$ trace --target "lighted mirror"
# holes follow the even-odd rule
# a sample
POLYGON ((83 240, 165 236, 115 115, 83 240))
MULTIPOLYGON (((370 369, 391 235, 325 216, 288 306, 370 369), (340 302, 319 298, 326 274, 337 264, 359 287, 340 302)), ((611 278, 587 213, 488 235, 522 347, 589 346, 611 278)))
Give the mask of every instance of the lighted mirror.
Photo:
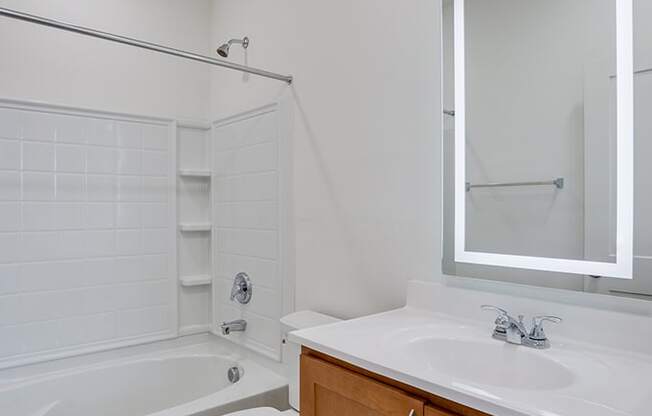
POLYGON ((454 261, 459 264, 475 264, 581 275, 631 279, 633 266, 634 122, 633 0, 450 0, 444 6, 444 61, 450 73, 444 67, 444 111, 445 140, 451 141, 453 159, 454 261), (453 48, 446 51, 447 26, 453 48))

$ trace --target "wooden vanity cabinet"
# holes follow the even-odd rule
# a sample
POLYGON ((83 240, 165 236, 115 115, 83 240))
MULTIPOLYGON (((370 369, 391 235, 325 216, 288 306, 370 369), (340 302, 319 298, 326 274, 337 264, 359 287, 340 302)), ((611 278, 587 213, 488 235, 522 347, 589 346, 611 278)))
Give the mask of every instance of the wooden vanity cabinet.
POLYGON ((370 372, 321 353, 303 347, 300 366, 300 402, 301 416, 490 416, 485 413, 474 410, 388 378, 370 372))
POLYGON ((455 414, 448 411, 435 408, 430 406, 426 406, 424 412, 424 416, 455 416, 455 414))
POLYGON ((410 395, 400 390, 315 357, 303 354, 301 358, 301 367, 300 386, 301 396, 300 400, 301 416, 423 416, 425 401, 410 395))

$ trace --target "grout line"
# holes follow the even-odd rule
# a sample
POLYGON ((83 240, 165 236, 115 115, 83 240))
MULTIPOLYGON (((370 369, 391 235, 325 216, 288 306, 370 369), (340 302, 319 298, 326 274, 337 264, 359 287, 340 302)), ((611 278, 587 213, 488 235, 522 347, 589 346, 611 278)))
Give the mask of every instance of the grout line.
POLYGON ((217 254, 219 255, 221 254, 229 256, 242 257, 254 259, 259 260, 263 260, 269 262, 278 263, 278 260, 274 259, 270 259, 259 257, 246 255, 242 254, 232 253, 222 252, 218 251, 217 254))
POLYGON ((52 323, 76 319, 86 317, 92 317, 104 315, 113 315, 125 312, 144 311, 150 309, 159 309, 163 307, 168 307, 169 303, 163 303, 147 306, 133 307, 122 309, 110 310, 99 312, 95 312, 87 314, 73 315, 58 318, 41 320, 28 321, 23 323, 12 324, 1 327, 4 329, 8 329, 22 327, 34 324, 52 323))
POLYGON ((225 175, 215 174, 215 178, 218 180, 226 180, 230 179, 246 177, 267 175, 271 174, 278 173, 278 169, 274 169, 272 170, 265 170, 257 171, 232 174, 225 175))
POLYGON ((243 254, 229 252, 217 249, 216 250, 219 256, 219 254, 233 255, 235 256, 246 257, 254 259, 277 262, 279 261, 275 258, 270 258, 259 256, 243 254))
POLYGON ((236 200, 218 201, 214 201, 214 205, 216 206, 221 205, 236 204, 243 203, 256 203, 271 202, 278 203, 277 200, 273 199, 262 199, 258 200, 254 199, 250 199, 248 200, 236 200))
POLYGON ((243 310, 239 307, 235 305, 229 304, 221 304, 222 308, 227 307, 225 308, 236 310, 234 311, 242 312, 242 314, 250 315, 257 318, 266 320, 271 321, 276 324, 279 320, 275 317, 272 317, 260 314, 261 313, 254 312, 248 309, 247 310, 243 310))
POLYGON ((232 201, 218 201, 214 202, 214 206, 226 205, 245 204, 267 203, 271 203, 278 204, 278 201, 275 199, 263 199, 261 200, 254 200, 232 201))
POLYGON ((8 199, 6 200, 0 199, 0 203, 38 203, 43 204, 47 203, 56 204, 81 204, 85 203, 94 204, 136 204, 140 203, 154 205, 152 204, 167 205, 169 202, 162 200, 130 200, 132 199, 124 200, 114 199, 108 200, 96 199, 85 201, 87 200, 64 200, 42 199, 30 199, 28 200, 24 199, 20 200, 16 199, 8 199))
MULTIPOLYGON (((10 265, 16 265, 16 266, 32 264, 52 263, 84 261, 101 260, 106 260, 111 259, 115 260, 124 259, 129 259, 138 257, 159 256, 166 256, 170 253, 166 252, 145 253, 135 254, 112 254, 104 256, 95 256, 77 257, 45 259, 25 261, 20 261, 0 263, 1 266, 10 265)), ((9 233, 12 234, 21 234, 19 233, 9 233)))
POLYGON ((216 230, 232 230, 239 231, 237 230, 247 231, 251 231, 272 232, 278 232, 278 228, 265 228, 249 227, 227 226, 223 226, 215 225, 213 228, 216 230))
POLYGON ((168 180, 169 175, 138 173, 130 173, 91 171, 87 172, 77 171, 55 170, 21 169, 23 168, 15 169, 8 169, 0 168, 0 173, 20 173, 37 174, 60 175, 67 175, 90 176, 94 177, 99 176, 105 177, 128 178, 149 178, 147 179, 155 178, 168 180))
POLYGON ((214 149, 214 153, 227 153, 255 147, 267 144, 277 144, 278 140, 276 137, 269 139, 265 139, 262 141, 248 144, 234 147, 230 147, 222 149, 214 149))
POLYGON ((14 234, 20 231, 24 234, 29 234, 46 233, 50 234, 57 233, 85 232, 86 231, 93 232, 132 231, 159 231, 168 230, 170 227, 143 227, 145 226, 137 227, 120 227, 113 226, 109 227, 94 227, 72 228, 63 228, 41 229, 25 229, 13 231, 0 231, 0 235, 5 234, 14 234))
POLYGON ((243 204, 264 203, 277 203, 279 202, 275 199, 262 199, 258 200, 240 200, 220 201, 216 201, 212 204, 215 206, 226 205, 243 204))
POLYGON ((97 285, 79 286, 69 288, 61 289, 34 290, 32 291, 21 291, 14 293, 0 295, 0 299, 15 297, 23 297, 27 295, 36 295, 50 293, 65 293, 79 291, 84 291, 90 289, 95 289, 111 287, 137 286, 147 284, 156 284, 166 282, 170 280, 170 276, 166 278, 150 279, 127 282, 120 282, 101 284, 97 285))
MULTIPOLYGON (((168 153, 170 149, 148 148, 144 148, 144 141, 137 147, 114 144, 115 145, 83 142, 75 142, 59 141, 56 137, 51 140, 22 138, 8 137, 0 136, 0 140, 12 141, 29 143, 48 144, 55 146, 68 146, 89 147, 107 149, 122 150, 144 152, 164 153, 168 153)), ((116 144, 117 142, 117 136, 116 139, 116 144)))

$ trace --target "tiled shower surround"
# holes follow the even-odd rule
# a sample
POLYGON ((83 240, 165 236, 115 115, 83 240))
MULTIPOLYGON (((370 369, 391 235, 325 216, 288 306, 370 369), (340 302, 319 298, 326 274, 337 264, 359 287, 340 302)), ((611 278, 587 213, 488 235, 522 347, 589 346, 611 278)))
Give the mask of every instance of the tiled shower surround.
POLYGON ((174 247, 175 199, 172 183, 175 173, 173 128, 171 122, 94 113, 5 104, 0 105, 0 366, 15 363, 37 354, 44 355, 105 345, 168 336, 176 331, 176 312, 174 247))
POLYGON ((234 341, 275 359, 280 359, 281 332, 279 322, 282 313, 284 262, 284 230, 282 216, 284 205, 282 169, 284 165, 280 158, 284 151, 281 131, 282 119, 277 106, 269 106, 213 124, 213 158, 214 176, 212 205, 214 222, 214 257, 215 277, 214 282, 215 322, 225 321, 242 318, 248 322, 247 332, 228 336, 234 341), (230 300, 229 295, 234 276, 241 271, 247 273, 254 286, 251 302, 243 306, 230 300))

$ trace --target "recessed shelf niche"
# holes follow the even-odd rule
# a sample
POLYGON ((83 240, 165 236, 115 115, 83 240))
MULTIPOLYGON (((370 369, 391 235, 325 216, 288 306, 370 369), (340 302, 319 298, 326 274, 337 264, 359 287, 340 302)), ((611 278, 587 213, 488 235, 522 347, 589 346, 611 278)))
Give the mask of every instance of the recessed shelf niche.
POLYGON ((178 124, 178 174, 177 179, 178 201, 178 254, 179 306, 180 315, 179 334, 186 335, 210 331, 212 270, 211 257, 211 236, 212 226, 210 204, 211 180, 210 157, 210 124, 193 123, 191 124, 178 124))

